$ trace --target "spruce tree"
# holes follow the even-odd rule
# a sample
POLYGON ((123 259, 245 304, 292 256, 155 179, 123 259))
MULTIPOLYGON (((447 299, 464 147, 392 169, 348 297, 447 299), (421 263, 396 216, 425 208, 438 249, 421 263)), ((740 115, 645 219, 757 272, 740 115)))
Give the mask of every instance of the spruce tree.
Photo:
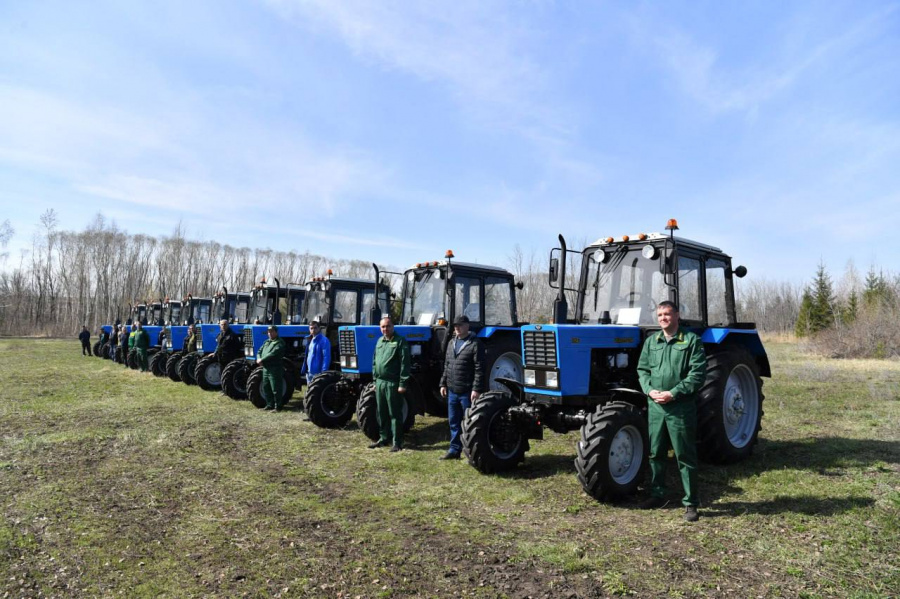
POLYGON ((810 327, 810 316, 813 305, 813 298, 808 287, 804 291, 800 307, 797 321, 795 325, 795 335, 798 337, 805 337, 811 332, 810 327))
POLYGON ((830 277, 827 273, 824 263, 820 262, 813 285, 812 298, 812 306, 809 317, 809 328, 810 332, 815 333, 828 328, 834 324, 835 308, 835 299, 832 284, 830 277))

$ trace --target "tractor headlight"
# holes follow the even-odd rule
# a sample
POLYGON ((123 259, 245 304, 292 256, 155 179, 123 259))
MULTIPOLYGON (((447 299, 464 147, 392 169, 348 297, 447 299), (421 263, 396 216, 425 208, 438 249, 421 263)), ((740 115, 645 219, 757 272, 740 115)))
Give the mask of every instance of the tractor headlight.
POLYGON ((296 338, 293 342, 293 347, 296 348, 297 348, 299 344, 299 340, 296 340, 296 338))
POLYGON ((524 372, 524 381, 525 385, 530 386, 534 386, 536 383, 536 372, 531 369, 526 369, 524 372))
POLYGON ((357 363, 357 357, 355 356, 350 356, 348 359, 348 367, 352 369, 356 369, 358 364, 357 363))
POLYGON ((202 338, 197 340, 197 345, 196 347, 198 351, 203 351, 203 349, 202 338))
POLYGON ((422 346, 419 344, 412 344, 410 350, 411 356, 420 356, 422 353, 422 346))
POLYGON ((546 386, 549 388, 559 388, 558 372, 554 371, 548 371, 546 374, 546 386))
POLYGON ((250 357, 253 355, 253 351, 252 348, 245 348, 245 356, 250 357))

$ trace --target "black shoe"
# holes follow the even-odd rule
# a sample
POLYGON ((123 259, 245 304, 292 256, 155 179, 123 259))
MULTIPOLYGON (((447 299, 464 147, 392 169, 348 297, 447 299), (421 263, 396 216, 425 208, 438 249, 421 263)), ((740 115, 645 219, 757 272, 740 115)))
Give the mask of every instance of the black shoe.
POLYGON ((400 446, 395 445, 391 448, 390 452, 394 453, 398 452, 403 451, 403 448, 400 446))
POLYGON ((460 459, 461 457, 460 453, 455 452, 451 451, 449 451, 438 459, 443 460, 453 460, 460 459))
POLYGON ((275 409, 276 408, 269 406, 267 406, 263 408, 263 411, 270 411, 275 409))
POLYGON ((663 507, 667 505, 668 501, 666 499, 658 497, 652 497, 638 504, 639 509, 647 510, 654 509, 658 509, 663 507))
POLYGON ((388 442, 379 440, 379 441, 369 445, 368 448, 370 449, 374 449, 383 447, 387 447, 389 444, 388 442))
POLYGON ((685 509, 684 520, 688 522, 695 522, 699 520, 699 514, 696 506, 687 506, 685 509))

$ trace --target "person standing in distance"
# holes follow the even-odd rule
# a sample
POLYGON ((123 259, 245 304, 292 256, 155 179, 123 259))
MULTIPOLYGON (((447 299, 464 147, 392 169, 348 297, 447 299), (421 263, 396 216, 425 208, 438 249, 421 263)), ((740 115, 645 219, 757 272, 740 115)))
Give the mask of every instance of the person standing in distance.
POLYGON ((330 342, 321 332, 320 324, 318 320, 313 320, 309 326, 310 333, 307 344, 306 351, 306 356, 301 371, 301 375, 306 377, 307 385, 317 375, 329 369, 331 364, 331 346, 330 342))
POLYGON ((644 509, 653 509, 665 506, 665 474, 668 449, 672 446, 677 461, 684 493, 682 502, 685 507, 684 520, 693 522, 699 519, 698 509, 699 503, 697 484, 698 461, 696 443, 697 415, 697 395, 706 379, 706 359, 703 343, 697 335, 680 327, 678 309, 673 302, 664 301, 657 305, 657 318, 662 330, 646 337, 637 367, 640 385, 648 397, 648 424, 650 440, 651 497, 640 505, 644 509))
POLYGON ((441 396, 447 399, 450 434, 450 446, 447 452, 439 459, 444 460, 457 459, 461 457, 462 446, 460 437, 461 423, 465 413, 484 391, 485 383, 484 369, 485 351, 482 343, 470 329, 470 322, 468 316, 462 315, 454 320, 454 337, 448 344, 440 387, 441 396))
POLYGON ((403 420, 404 395, 410 377, 411 357, 408 343, 402 336, 395 334, 393 322, 389 316, 384 316, 380 322, 382 336, 376 344, 373 360, 373 375, 375 384, 378 422, 380 429, 380 439, 368 447, 372 449, 393 444, 391 452, 403 451, 404 418, 403 420))
POLYGON ((83 330, 79 333, 78 337, 81 342, 82 346, 82 355, 90 357, 91 356, 90 339, 90 334, 88 329, 86 325, 83 325, 83 330))
POLYGON ((283 404, 282 384, 284 375, 284 368, 283 359, 286 353, 286 344, 279 336, 277 326, 269 325, 267 330, 268 338, 260 348, 257 361, 263 368, 262 387, 261 391, 266 403, 265 410, 269 410, 279 412, 283 404))
POLYGON ((143 329, 143 325, 138 321, 135 326, 136 327, 136 331, 134 339, 134 349, 136 353, 137 361, 141 372, 146 372, 149 370, 148 361, 148 351, 150 344, 150 338, 148 333, 143 329))

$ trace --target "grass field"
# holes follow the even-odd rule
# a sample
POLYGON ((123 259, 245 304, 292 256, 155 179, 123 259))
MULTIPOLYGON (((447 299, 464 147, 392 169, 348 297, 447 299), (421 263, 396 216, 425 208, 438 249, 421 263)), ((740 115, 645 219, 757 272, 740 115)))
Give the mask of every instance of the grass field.
POLYGON ((789 343, 768 344, 774 379, 766 380, 763 431, 754 457, 741 465, 701 468, 702 518, 696 525, 682 522, 680 508, 642 513, 631 504, 598 504, 581 492, 572 463, 577 433, 533 443, 524 466, 510 475, 484 477, 464 462, 437 461, 448 445, 445 420, 423 417, 408 438, 409 451, 396 454, 366 449, 367 441, 358 430, 320 431, 294 410, 275 415, 193 387, 126 370, 105 360, 80 358, 78 342, 1 339, 0 352, 0 596, 215 596, 406 597, 411 596, 542 597, 888 597, 900 593, 900 362, 832 361, 808 356, 789 343))

